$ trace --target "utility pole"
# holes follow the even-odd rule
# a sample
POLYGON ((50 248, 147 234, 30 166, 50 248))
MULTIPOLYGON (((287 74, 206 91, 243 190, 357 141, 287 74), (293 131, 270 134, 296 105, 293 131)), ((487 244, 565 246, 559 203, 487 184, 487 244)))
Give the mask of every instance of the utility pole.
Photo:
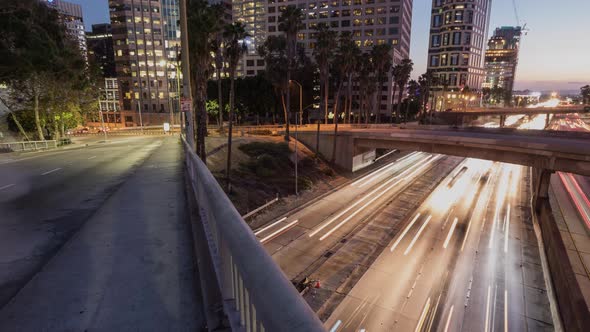
POLYGON ((102 109, 101 111, 100 109, 99 112, 101 123, 102 130, 104 135, 104 140, 106 144, 107 138, 107 134, 104 122, 103 113, 102 109))
POLYGON ((195 144, 194 139, 194 124, 191 89, 190 78, 189 48, 187 18, 187 9, 186 0, 180 0, 180 17, 181 39, 181 56, 183 79, 183 97, 190 100, 190 108, 187 108, 186 114, 188 123, 186 135, 190 146, 194 151, 195 144))

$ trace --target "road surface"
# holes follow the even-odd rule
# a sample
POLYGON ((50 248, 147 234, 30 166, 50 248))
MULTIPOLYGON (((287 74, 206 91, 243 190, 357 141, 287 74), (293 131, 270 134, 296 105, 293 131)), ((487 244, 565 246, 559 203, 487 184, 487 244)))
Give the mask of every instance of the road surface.
POLYGON ((199 305, 195 298, 192 244, 188 228, 182 174, 182 153, 177 137, 125 137, 85 148, 21 155, 15 160, 3 160, 0 165, 0 278, 0 331, 125 330, 195 330, 199 324, 199 305))

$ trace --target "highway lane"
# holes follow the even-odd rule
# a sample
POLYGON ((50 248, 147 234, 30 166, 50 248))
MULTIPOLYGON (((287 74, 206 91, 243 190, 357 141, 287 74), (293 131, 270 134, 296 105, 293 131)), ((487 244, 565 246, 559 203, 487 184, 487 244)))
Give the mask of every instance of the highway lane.
POLYGON ((321 199, 305 209, 291 215, 287 215, 256 230, 255 233, 268 251, 290 279, 298 277, 316 261, 348 234, 391 200, 414 180, 445 157, 418 152, 402 156, 396 161, 379 168, 339 190, 321 199))
POLYGON ((131 137, 117 139, 113 142, 82 148, 22 155, 17 159, 0 164, 0 225, 1 231, 0 236, 0 307, 7 302, 22 286, 101 205, 105 200, 161 143, 162 137, 131 137))
MULTIPOLYGON (((546 297, 527 294, 544 286, 541 280, 525 281, 529 262, 522 252, 537 259, 539 250, 522 241, 525 227, 521 221, 527 196, 521 189, 526 181, 522 181, 522 167, 468 159, 453 172, 431 195, 414 215, 407 220, 406 226, 393 240, 389 249, 383 252, 326 321, 326 327, 335 331, 486 331, 521 330, 550 327, 550 318, 541 306, 548 303, 546 297)), ((539 269, 532 268, 530 273, 538 279, 539 269)), ((530 229, 525 233, 530 237, 530 229)))

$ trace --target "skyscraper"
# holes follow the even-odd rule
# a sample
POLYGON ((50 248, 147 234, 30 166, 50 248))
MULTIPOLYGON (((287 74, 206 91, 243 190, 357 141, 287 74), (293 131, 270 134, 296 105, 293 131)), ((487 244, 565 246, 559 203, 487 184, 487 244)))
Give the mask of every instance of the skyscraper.
POLYGON ((109 0, 109 5, 114 47, 116 68, 123 110, 138 112, 169 112, 169 98, 168 69, 165 42, 165 24, 162 9, 161 1, 123 0, 109 0))
POLYGON ((489 88, 493 88, 497 87, 502 88, 508 97, 513 89, 516 69, 518 62, 518 57, 520 40, 522 33, 522 27, 500 27, 495 30, 494 34, 490 39, 488 43, 488 48, 485 57, 485 63, 486 77, 482 87, 489 88))
POLYGON ((67 35, 75 42, 76 42, 80 49, 81 54, 87 61, 87 46, 82 12, 82 8, 80 5, 61 0, 46 0, 46 3, 58 11, 60 19, 65 26, 67 35))
POLYGON ((485 74, 484 65, 484 44, 487 37, 488 25, 491 8, 491 0, 433 0, 432 5, 428 59, 427 69, 440 79, 440 85, 433 87, 434 91, 458 92, 467 86, 471 89, 481 89, 485 74))
POLYGON ((116 77, 114 53, 111 25, 107 23, 102 24, 96 24, 92 25, 92 31, 86 33, 86 37, 88 48, 88 53, 89 63, 95 65, 100 69, 101 73, 104 78, 112 78, 116 77))
MULTIPOLYGON (((315 45, 316 27, 321 23, 327 24, 332 30, 339 32, 350 31, 354 40, 363 51, 369 51, 374 44, 392 44, 392 63, 398 63, 403 59, 409 57, 411 30, 412 8, 413 0, 325 0, 321 1, 305 0, 286 1, 282 0, 235 0, 233 4, 233 20, 245 23, 247 32, 252 36, 248 42, 248 51, 242 67, 242 74, 247 76, 254 75, 264 70, 264 61, 258 56, 256 51, 257 47, 263 43, 269 35, 279 35, 283 33, 279 28, 279 18, 283 9, 288 5, 294 5, 303 10, 304 16, 304 28, 298 33, 298 42, 303 45, 308 56, 311 56, 315 45)), ((381 104, 381 110, 387 109, 387 105, 392 103, 393 84, 390 76, 386 88, 388 92, 383 94, 381 104)))

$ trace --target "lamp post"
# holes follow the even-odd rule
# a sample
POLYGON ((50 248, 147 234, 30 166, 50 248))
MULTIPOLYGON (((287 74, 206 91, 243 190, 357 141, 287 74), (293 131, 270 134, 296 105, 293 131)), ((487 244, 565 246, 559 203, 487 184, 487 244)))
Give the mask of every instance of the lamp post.
POLYGON ((298 195, 298 153, 297 155, 298 147, 298 122, 301 122, 303 108, 302 107, 302 85, 296 81, 294 80, 290 80, 289 83, 294 83, 299 86, 299 106, 300 110, 299 112, 299 116, 296 116, 295 125, 295 139, 296 137, 295 146, 295 193, 297 197, 298 195))
MULTIPOLYGON (((173 127, 174 123, 173 116, 173 111, 172 104, 170 96, 170 89, 168 89, 168 103, 169 107, 170 125, 170 132, 172 135, 173 131, 173 127)), ((168 66, 168 62, 164 59, 163 59, 159 61, 160 66, 161 66, 165 68, 165 76, 167 81, 166 84, 169 85, 168 66)))

